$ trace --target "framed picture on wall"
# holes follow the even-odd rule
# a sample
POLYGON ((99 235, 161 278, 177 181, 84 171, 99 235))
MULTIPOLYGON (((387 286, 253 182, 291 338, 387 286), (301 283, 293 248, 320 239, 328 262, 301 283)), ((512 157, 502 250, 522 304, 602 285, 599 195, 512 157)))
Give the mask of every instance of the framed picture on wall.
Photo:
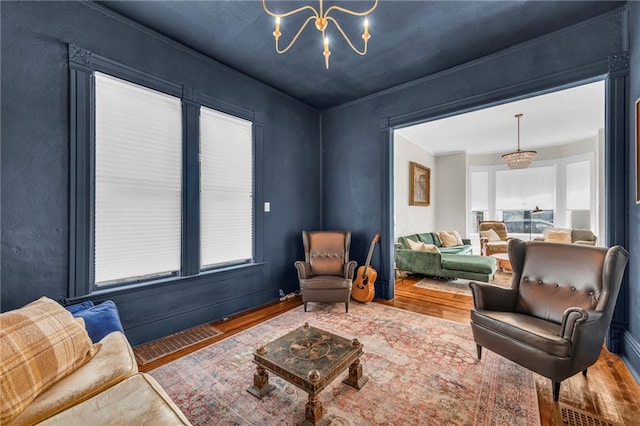
POLYGON ((410 195, 409 205, 420 206, 430 206, 430 168, 427 167, 415 162, 410 162, 410 173, 409 177, 410 183, 410 188, 409 197, 410 195))
POLYGON ((635 124, 636 128, 635 137, 636 163, 636 203, 640 204, 640 148, 640 98, 636 101, 635 108, 635 124))

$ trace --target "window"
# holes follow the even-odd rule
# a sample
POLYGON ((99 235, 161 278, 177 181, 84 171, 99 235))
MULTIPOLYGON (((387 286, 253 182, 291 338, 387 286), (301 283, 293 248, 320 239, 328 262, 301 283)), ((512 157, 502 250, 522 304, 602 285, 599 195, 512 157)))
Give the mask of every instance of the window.
POLYGON ((528 169, 507 169, 503 166, 472 166, 469 170, 469 196, 471 213, 469 217, 468 228, 471 234, 477 233, 477 220, 497 220, 504 221, 510 235, 526 239, 541 235, 546 228, 554 226, 592 229, 595 222, 595 183, 593 154, 588 153, 565 158, 535 162, 528 169))
POLYGON ((542 234, 545 229, 554 226, 554 210, 542 210, 538 211, 534 210, 504 210, 500 212, 501 216, 500 220, 504 221, 507 227, 508 233, 527 234, 542 234))
POLYGON ((95 73, 95 153, 94 266, 96 286, 173 274, 180 270, 181 240, 182 141, 181 106, 180 99, 100 73, 95 73))
POLYGON ((201 278, 215 282, 222 276, 246 274, 246 268, 257 268, 262 258, 261 234, 262 218, 256 215, 256 199, 261 199, 262 187, 255 184, 254 176, 262 174, 261 149, 263 114, 221 101, 195 89, 142 72, 76 46, 69 45, 70 127, 70 297, 81 297, 95 292, 108 293, 128 290, 132 284, 182 284, 201 278))
POLYGON ((553 226, 553 222, 541 222, 536 214, 535 222, 531 212, 537 208, 551 211, 555 210, 556 166, 536 166, 526 169, 519 169, 497 170, 495 174, 495 195, 496 201, 495 205, 496 213, 506 225, 508 233, 533 234, 541 233, 543 228, 553 226))
POLYGON ((201 249, 200 260, 202 269, 220 265, 246 262, 252 259, 253 239, 253 181, 252 158, 252 123, 202 106, 200 113, 200 242, 201 249))

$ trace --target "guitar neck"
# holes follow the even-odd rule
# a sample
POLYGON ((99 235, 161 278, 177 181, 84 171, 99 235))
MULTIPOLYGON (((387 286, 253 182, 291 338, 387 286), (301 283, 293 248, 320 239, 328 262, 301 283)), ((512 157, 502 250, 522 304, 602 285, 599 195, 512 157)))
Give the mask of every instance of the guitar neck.
POLYGON ((375 248, 375 246, 380 237, 380 234, 376 234, 371 243, 369 251, 366 259, 365 266, 363 270, 363 279, 366 274, 367 269, 368 269, 373 252, 375 248))
POLYGON ((365 265, 365 269, 369 267, 370 262, 375 246, 375 241, 371 243, 370 247, 366 260, 365 265))

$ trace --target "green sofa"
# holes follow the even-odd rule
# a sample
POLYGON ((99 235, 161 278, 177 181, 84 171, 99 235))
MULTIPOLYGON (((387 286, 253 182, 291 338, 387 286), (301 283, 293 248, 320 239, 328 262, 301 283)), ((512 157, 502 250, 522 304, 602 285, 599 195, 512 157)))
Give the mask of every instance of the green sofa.
POLYGON ((489 282, 496 270, 496 261, 495 257, 473 255, 469 239, 463 239, 463 246, 443 247, 437 233, 421 233, 398 238, 396 248, 395 261, 397 269, 408 271, 441 278, 459 278, 489 282), (434 245, 439 249, 440 253, 432 252, 414 251, 410 249, 407 239, 434 245))

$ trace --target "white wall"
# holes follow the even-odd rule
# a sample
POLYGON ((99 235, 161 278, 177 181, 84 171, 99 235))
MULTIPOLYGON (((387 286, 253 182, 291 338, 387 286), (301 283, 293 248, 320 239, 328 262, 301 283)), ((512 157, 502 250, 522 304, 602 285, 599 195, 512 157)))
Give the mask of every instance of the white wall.
POLYGON ((464 237, 466 237, 466 216, 467 208, 466 204, 467 196, 467 175, 468 169, 466 153, 462 152, 453 154, 435 157, 435 161, 437 173, 432 173, 432 185, 435 184, 436 192, 438 195, 432 203, 435 207, 436 213, 434 231, 447 230, 456 230, 464 237))
POLYGON ((435 212, 434 208, 437 198, 437 188, 433 179, 438 173, 434 158, 432 154, 416 145, 396 132, 394 136, 394 223, 395 241, 399 237, 417 233, 434 231, 435 212), (409 206, 409 165, 412 160, 431 169, 431 192, 430 196, 431 206, 409 206))

